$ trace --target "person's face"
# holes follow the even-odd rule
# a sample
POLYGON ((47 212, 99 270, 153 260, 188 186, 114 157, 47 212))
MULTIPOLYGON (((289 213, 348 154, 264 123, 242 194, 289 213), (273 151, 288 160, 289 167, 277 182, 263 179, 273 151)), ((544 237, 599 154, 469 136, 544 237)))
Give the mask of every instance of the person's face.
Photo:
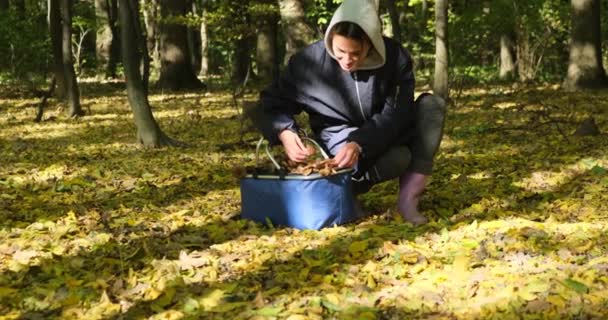
POLYGON ((334 34, 332 41, 332 50, 340 66, 343 70, 351 72, 357 70, 363 63, 369 51, 370 47, 369 41, 362 41, 345 37, 337 34, 334 34))

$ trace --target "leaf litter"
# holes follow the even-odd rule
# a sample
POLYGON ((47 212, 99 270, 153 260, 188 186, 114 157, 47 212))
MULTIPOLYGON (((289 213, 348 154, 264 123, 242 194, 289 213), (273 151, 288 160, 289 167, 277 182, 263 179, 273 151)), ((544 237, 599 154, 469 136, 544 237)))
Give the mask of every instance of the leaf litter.
MULTIPOLYGON (((545 87, 523 90, 514 95, 511 88, 493 87, 466 91, 448 116, 445 139, 437 160, 437 167, 420 206, 432 222, 417 229, 402 221, 395 212, 397 186, 394 181, 377 185, 361 200, 374 215, 358 223, 316 231, 302 231, 276 226, 272 228, 239 219, 239 191, 233 168, 254 166, 255 132, 247 132, 239 144, 239 126, 228 92, 152 95, 160 125, 171 135, 194 144, 188 149, 141 150, 133 143, 135 130, 124 97, 96 98, 90 102, 94 115, 75 121, 58 116, 55 121, 32 124, 34 110, 13 107, 0 117, 0 211, 0 319, 37 318, 266 319, 389 319, 418 318, 449 319, 521 318, 605 318, 608 299, 608 239, 607 234, 608 146, 605 137, 564 137, 554 126, 531 123, 530 118, 541 106, 529 101, 541 101, 561 107, 552 109, 553 118, 581 120, 593 113, 600 128, 606 132, 606 93, 564 93, 545 87), (220 151, 217 146, 228 142, 236 147, 220 151)), ((573 133, 577 125, 563 124, 573 133)), ((17 106, 16 99, 3 104, 17 106)))

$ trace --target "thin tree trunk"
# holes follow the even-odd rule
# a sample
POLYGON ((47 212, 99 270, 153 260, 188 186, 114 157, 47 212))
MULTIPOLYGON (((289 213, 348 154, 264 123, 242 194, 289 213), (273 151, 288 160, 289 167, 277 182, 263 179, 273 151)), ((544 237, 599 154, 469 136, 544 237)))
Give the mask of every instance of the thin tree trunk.
POLYGON ((435 5, 436 50, 435 59, 435 66, 433 90, 435 94, 447 100, 448 96, 448 69, 449 63, 448 40, 448 5, 447 0, 436 0, 435 5))
POLYGON ((206 12, 205 8, 202 8, 201 12, 202 18, 200 27, 201 51, 201 59, 200 70, 199 75, 203 77, 207 77, 209 70, 209 65, 208 42, 207 24, 206 17, 206 12))
POLYGON ((420 27, 419 27, 423 34, 424 34, 424 32, 427 28, 427 21, 428 5, 428 1, 426 0, 422 0, 421 3, 420 25, 420 27))
POLYGON ((385 3, 386 6, 390 17, 392 30, 393 32, 392 38, 397 41, 397 42, 402 43, 401 34, 400 19, 399 14, 396 8, 395 1, 396 0, 386 0, 385 3))
POLYGON ((517 72, 519 77, 519 81, 523 82, 527 82, 533 80, 535 76, 535 64, 536 56, 534 51, 532 47, 530 36, 526 26, 522 26, 518 28, 517 35, 517 72))
MULTIPOLYGON (((198 27, 189 25, 188 28, 188 41, 189 55, 193 70, 196 75, 200 71, 201 59, 201 39, 200 30, 198 27)), ((190 0, 191 3, 189 4, 192 8, 192 13, 198 14, 198 8, 195 1, 190 0)))
POLYGON ((84 114, 80 105, 79 88, 74 68, 74 64, 72 52, 72 43, 71 39, 72 33, 72 0, 60 0, 60 6, 62 25, 62 60, 66 83, 66 95, 67 103, 69 108, 68 113, 70 117, 78 117, 84 114))
POLYGON ((500 79, 507 80, 515 78, 515 65, 514 42, 514 37, 512 33, 505 33, 501 36, 500 43, 500 70, 499 75, 500 79))
MULTIPOLYGON (((165 22, 161 26, 160 45, 161 43, 161 68, 160 77, 157 84, 159 88, 171 90, 190 89, 200 89, 205 87, 196 76, 189 57, 188 41, 187 36, 187 28, 185 25, 165 22)), ((187 4, 187 0, 161 0, 161 12, 163 18, 174 16, 185 16, 191 9, 187 4)))
POLYGON ((25 17, 26 11, 26 7, 25 0, 12 0, 11 2, 13 3, 20 17, 25 17))
POLYGON ((159 34, 160 34, 158 21, 160 17, 159 7, 158 0, 142 0, 143 6, 143 14, 146 32, 147 42, 147 51, 151 54, 152 64, 155 69, 160 69, 161 62, 160 61, 160 47, 159 34))
POLYGON ((256 56, 258 75, 262 81, 269 82, 273 80, 277 76, 278 72, 277 41, 277 34, 278 22, 276 18, 272 17, 266 20, 259 28, 257 36, 257 43, 256 56))
POLYGON ((47 17, 51 42, 51 46, 53 58, 53 65, 52 65, 54 76, 56 80, 56 88, 55 93, 58 99, 64 99, 66 96, 66 80, 63 66, 62 39, 61 16, 59 2, 59 0, 48 0, 48 17, 47 17))
POLYGON ((280 12, 283 27, 283 31, 286 41, 286 45, 285 64, 291 56, 300 49, 306 46, 314 41, 315 37, 314 29, 306 23, 302 0, 279 0, 280 12))
POLYGON ((179 144, 165 135, 159 127, 152 113, 148 100, 146 83, 140 72, 140 67, 142 58, 147 59, 147 47, 146 40, 141 31, 138 13, 138 0, 119 0, 119 17, 121 28, 121 47, 122 57, 126 79, 128 99, 134 115, 135 122, 137 129, 137 140, 146 147, 158 147, 168 145, 175 145, 179 144))
POLYGON ((563 84, 566 90, 572 91, 585 88, 599 88, 608 86, 608 79, 602 64, 601 47, 600 12, 600 0, 571 0, 572 23, 571 28, 571 38, 569 62, 567 76, 563 84))
POLYGON ((118 51, 117 49, 118 41, 117 42, 118 31, 116 27, 117 11, 116 12, 117 6, 116 0, 95 0, 95 7, 97 23, 96 46, 96 54, 98 67, 100 71, 102 71, 107 78, 116 78, 117 55, 118 51))
POLYGON ((235 49, 233 61, 232 80, 236 83, 242 83, 250 70, 251 62, 251 58, 250 54, 252 49, 252 42, 250 37, 245 37, 245 36, 235 41, 235 49))

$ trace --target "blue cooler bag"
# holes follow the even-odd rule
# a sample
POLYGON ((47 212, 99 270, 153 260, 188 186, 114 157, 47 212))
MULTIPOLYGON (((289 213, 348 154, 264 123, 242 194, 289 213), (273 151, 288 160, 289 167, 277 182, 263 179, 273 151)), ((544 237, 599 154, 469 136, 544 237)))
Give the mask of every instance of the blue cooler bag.
MULTIPOLYGON (((352 169, 345 169, 328 176, 323 176, 318 173, 314 173, 310 175, 290 174, 247 174, 240 182, 242 218, 248 219, 258 222, 265 223, 269 220, 274 225, 293 227, 299 229, 312 229, 317 230, 328 226, 344 224, 363 217, 363 212, 355 207, 351 177, 352 169)), ((266 144, 266 153, 276 168, 280 171, 281 167, 272 156, 266 144)), ((308 139, 316 145, 325 159, 328 159, 327 155, 314 140, 308 139)), ((256 148, 256 163, 258 158, 259 149, 264 139, 261 139, 256 148)))

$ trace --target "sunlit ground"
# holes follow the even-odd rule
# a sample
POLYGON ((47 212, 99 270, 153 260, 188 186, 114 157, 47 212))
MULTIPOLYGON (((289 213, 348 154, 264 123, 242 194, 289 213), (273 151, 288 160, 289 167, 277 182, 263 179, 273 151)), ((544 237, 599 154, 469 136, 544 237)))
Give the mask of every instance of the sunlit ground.
MULTIPOLYGON (((61 318, 72 319, 131 318, 180 319, 185 318, 226 319, 393 319, 420 318, 443 319, 556 319, 565 318, 598 319, 608 317, 608 141, 605 134, 584 137, 571 135, 582 120, 592 115, 602 132, 608 131, 608 92, 564 94, 555 86, 523 87, 481 86, 461 91, 451 105, 436 169, 420 206, 432 223, 416 228, 403 222, 395 211, 397 184, 391 181, 374 187, 362 200, 371 217, 357 223, 316 231, 273 228, 239 219, 240 198, 238 181, 231 175, 234 167, 253 164, 255 141, 259 135, 246 124, 242 133, 238 114, 229 91, 175 93, 155 92, 150 97, 154 114, 163 130, 171 137, 187 143, 187 148, 147 150, 135 144, 136 130, 123 88, 118 84, 88 83, 82 99, 83 108, 91 113, 80 119, 68 119, 61 105, 51 99, 42 123, 33 123, 38 100, 0 97, 0 319, 61 318)), ((247 94, 246 101, 255 101, 256 93, 247 94)))

